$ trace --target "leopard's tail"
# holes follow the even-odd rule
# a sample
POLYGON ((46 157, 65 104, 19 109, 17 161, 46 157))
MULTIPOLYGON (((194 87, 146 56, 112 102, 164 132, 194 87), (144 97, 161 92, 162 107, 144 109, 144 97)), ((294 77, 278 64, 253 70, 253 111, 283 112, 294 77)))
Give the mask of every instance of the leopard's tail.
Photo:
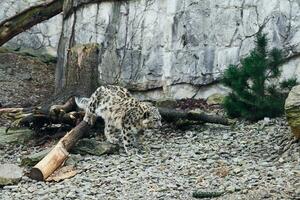
POLYGON ((88 103, 90 99, 89 98, 81 97, 75 97, 75 102, 77 106, 81 109, 86 110, 87 106, 88 103))

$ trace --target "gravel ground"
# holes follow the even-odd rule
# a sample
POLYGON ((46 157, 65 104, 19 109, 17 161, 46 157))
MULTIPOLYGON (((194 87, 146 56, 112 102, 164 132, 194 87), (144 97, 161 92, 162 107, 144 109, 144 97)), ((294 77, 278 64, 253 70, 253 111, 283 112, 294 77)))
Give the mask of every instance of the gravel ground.
POLYGON ((39 59, 27 56, 24 56, 11 53, 0 53, 0 104, 3 106, 12 106, 18 107, 23 106, 27 107, 39 104, 49 98, 53 94, 54 90, 54 76, 55 64, 46 64, 40 61, 39 59))
MULTIPOLYGON (((266 119, 254 124, 239 121, 234 127, 211 124, 193 127, 189 130, 185 131, 176 130, 165 125, 162 129, 157 131, 151 130, 147 131, 144 143, 145 151, 138 155, 127 156, 122 152, 112 155, 108 155, 100 157, 90 156, 71 155, 76 164, 76 168, 82 171, 74 177, 58 182, 38 182, 31 180, 25 176, 18 185, 0 188, 0 199, 123 199, 165 199, 193 199, 192 192, 196 190, 207 191, 225 191, 224 195, 214 199, 300 199, 300 143, 294 140, 288 128, 285 120, 280 118, 270 120, 266 119)), ((20 146, 6 146, 0 155, 0 163, 12 163, 19 164, 21 156, 33 151, 39 151, 39 148, 20 146)))

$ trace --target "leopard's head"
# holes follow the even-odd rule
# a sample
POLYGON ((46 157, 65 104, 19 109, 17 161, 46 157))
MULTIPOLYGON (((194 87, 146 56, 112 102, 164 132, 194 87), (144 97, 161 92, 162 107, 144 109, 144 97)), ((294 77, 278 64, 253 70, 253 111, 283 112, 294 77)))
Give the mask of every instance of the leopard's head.
POLYGON ((155 107, 151 105, 149 105, 148 104, 147 109, 144 110, 142 123, 144 128, 158 128, 162 126, 161 120, 161 116, 158 109, 155 107))

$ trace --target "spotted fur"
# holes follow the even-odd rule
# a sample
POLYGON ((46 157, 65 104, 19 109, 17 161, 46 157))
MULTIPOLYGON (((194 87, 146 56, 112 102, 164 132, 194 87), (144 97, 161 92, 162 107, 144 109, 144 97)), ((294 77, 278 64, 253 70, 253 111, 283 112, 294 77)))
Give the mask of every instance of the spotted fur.
POLYGON ((108 85, 99 87, 91 96, 90 98, 76 98, 75 101, 78 106, 86 111, 84 118, 85 121, 90 124, 94 124, 97 116, 99 116, 103 118, 105 122, 105 135, 107 140, 112 143, 118 143, 120 136, 121 136, 125 150, 128 154, 130 148, 133 146, 137 146, 137 138, 140 131, 150 128, 158 128, 161 124, 161 117, 157 108, 148 103, 142 102, 139 101, 135 98, 124 88, 117 86, 108 85))

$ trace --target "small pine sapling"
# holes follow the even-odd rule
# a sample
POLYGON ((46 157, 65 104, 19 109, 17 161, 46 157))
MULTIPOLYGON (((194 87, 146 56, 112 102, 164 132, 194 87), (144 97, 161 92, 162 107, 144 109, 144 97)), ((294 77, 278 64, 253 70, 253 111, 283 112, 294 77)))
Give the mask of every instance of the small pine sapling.
POLYGON ((283 55, 281 50, 275 48, 270 51, 267 50, 267 45, 268 43, 266 35, 259 32, 256 37, 255 47, 246 58, 242 59, 240 66, 234 65, 230 65, 224 73, 223 78, 223 84, 231 89, 232 91, 224 100, 223 105, 225 110, 230 117, 240 117, 254 121, 267 117, 275 117, 280 116, 283 112, 284 106, 284 102, 289 90, 295 85, 297 84, 297 79, 293 78, 280 82, 279 78, 281 74, 280 66, 283 62, 283 55))

